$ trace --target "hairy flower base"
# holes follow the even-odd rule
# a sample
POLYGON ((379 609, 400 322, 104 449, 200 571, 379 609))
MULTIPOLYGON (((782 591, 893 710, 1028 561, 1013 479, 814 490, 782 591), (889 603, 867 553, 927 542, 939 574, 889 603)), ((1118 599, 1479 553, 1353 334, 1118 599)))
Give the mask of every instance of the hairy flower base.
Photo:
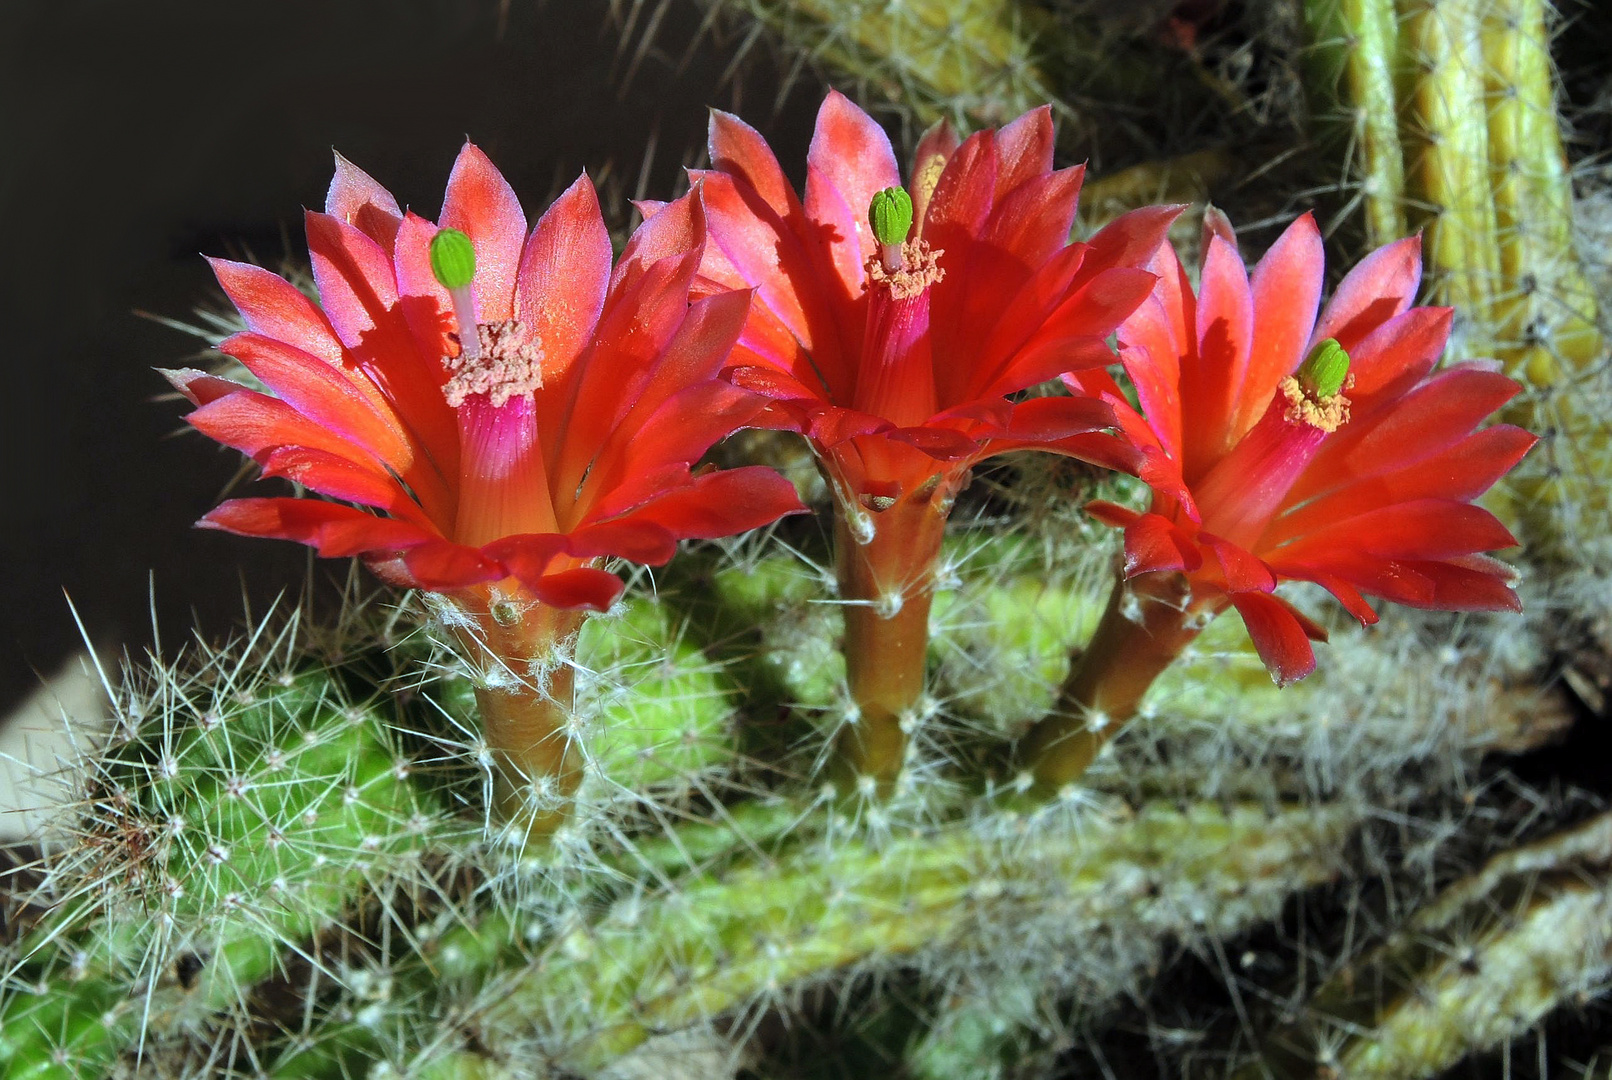
POLYGON ((851 699, 856 711, 838 736, 835 780, 843 790, 872 780, 879 794, 888 794, 904 767, 910 731, 916 723, 925 685, 930 613, 947 515, 931 493, 901 499, 881 511, 835 506, 835 552, 844 625, 843 651, 851 699))
POLYGON ((1134 717, 1147 691, 1225 605, 1225 599, 1193 601, 1187 577, 1180 574, 1150 574, 1129 582, 1117 582, 1091 641, 1072 664, 1052 712, 1032 729, 1019 748, 1019 760, 1032 778, 1031 794, 1042 799, 1052 798, 1086 771, 1106 744, 1134 717))

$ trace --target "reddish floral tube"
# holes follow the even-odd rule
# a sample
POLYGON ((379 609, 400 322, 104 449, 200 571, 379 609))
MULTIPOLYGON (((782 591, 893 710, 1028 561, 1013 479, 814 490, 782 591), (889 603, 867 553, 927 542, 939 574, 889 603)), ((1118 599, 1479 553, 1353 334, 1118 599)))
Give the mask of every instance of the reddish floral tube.
POLYGON ((267 394, 191 369, 167 374, 197 407, 187 418, 200 431, 253 457, 265 471, 341 502, 296 498, 248 498, 225 502, 199 524, 244 535, 297 540, 330 557, 359 556, 388 581, 428 591, 475 666, 499 809, 521 838, 552 829, 582 774, 573 732, 573 644, 585 613, 609 609, 623 584, 600 565, 612 557, 652 565, 668 560, 680 539, 729 536, 802 509, 789 483, 761 467, 697 473, 690 467, 718 439, 765 418, 766 400, 717 377, 747 318, 747 295, 689 297, 706 236, 703 208, 694 196, 670 205, 635 234, 615 265, 594 190, 585 175, 560 196, 531 231, 511 188, 481 152, 467 143, 451 174, 439 225, 408 212, 362 171, 340 158, 324 212, 307 214, 309 252, 322 307, 261 268, 216 260, 213 269, 249 328, 221 345, 265 385, 267 394))
POLYGON ((808 158, 805 194, 797 197, 763 138, 733 115, 713 113, 710 135, 711 171, 696 174, 711 231, 696 290, 754 289, 756 299, 732 359, 731 380, 774 400, 775 413, 809 438, 834 493, 837 553, 854 719, 840 738, 841 773, 887 790, 903 768, 909 729, 920 711, 930 603, 945 520, 974 463, 1004 451, 1034 448, 1133 471, 1138 459, 1130 445, 1108 431, 1115 421, 1109 405, 1081 395, 1010 400, 1010 395, 1063 374, 1112 361, 1106 339, 1152 288, 1153 275, 1144 269, 1178 210, 1157 207, 1125 216, 1084 244, 1068 244, 1083 169, 1054 170, 1051 114, 1045 108, 962 141, 945 125, 924 136, 905 187, 885 132, 849 100, 832 92, 821 108, 808 158))
POLYGON ((1020 749, 1034 786, 1046 794, 1077 778, 1136 709, 1151 682, 1216 614, 1235 607, 1278 685, 1304 678, 1316 667, 1311 642, 1327 637, 1322 629, 1274 592, 1281 581, 1305 580, 1326 588, 1364 625, 1377 620, 1366 594, 1414 607, 1448 610, 1516 610, 1510 569, 1484 554, 1516 543, 1493 515, 1472 503, 1511 469, 1537 440, 1511 425, 1479 426, 1521 388, 1489 364, 1463 363, 1434 370, 1449 338, 1451 310, 1411 306, 1422 272, 1418 237, 1380 248, 1348 274, 1317 319, 1323 280, 1322 239, 1308 214, 1294 223, 1248 275, 1228 229, 1209 238, 1197 296, 1168 245, 1157 252, 1155 291, 1119 330, 1120 355, 1141 407, 1135 410, 1106 372, 1070 375, 1080 389, 1110 403, 1124 431, 1141 450, 1154 499, 1145 513, 1102 502, 1088 507, 1100 519, 1126 531, 1123 577, 1091 643, 1074 662, 1054 712, 1034 727, 1020 749))

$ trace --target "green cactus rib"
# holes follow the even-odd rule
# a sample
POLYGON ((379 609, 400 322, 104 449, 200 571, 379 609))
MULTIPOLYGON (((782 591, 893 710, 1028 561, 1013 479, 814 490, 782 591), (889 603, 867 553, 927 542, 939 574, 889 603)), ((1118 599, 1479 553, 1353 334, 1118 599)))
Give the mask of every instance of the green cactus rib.
POLYGON ((897 5, 880 0, 703 0, 705 6, 752 18, 807 56, 863 83, 872 94, 908 107, 925 123, 944 117, 976 123, 1002 123, 1047 101, 1058 105, 1068 91, 1129 102, 1145 99, 1160 87, 1156 68, 1126 55, 1120 47, 1082 38, 1066 26, 1058 26, 1045 10, 1013 0, 905 0, 897 5))
POLYGON ((1369 242, 1373 248, 1407 234, 1404 200, 1405 175, 1398 125, 1398 102, 1393 74, 1399 31, 1393 0, 1309 0, 1304 7, 1311 44, 1307 59, 1307 82, 1313 112, 1324 121, 1338 126, 1347 142, 1344 157, 1357 182, 1369 242))
POLYGON ((1301 1023, 1280 1029, 1267 1039, 1262 1058, 1241 1070, 1238 1080, 1267 1076, 1314 1077, 1320 1070, 1351 1077, 1387 1080, 1440 1074, 1469 1054, 1490 1049, 1519 1036, 1560 1005, 1598 991, 1612 975, 1612 814, 1603 814, 1578 827, 1493 858, 1480 872, 1453 886, 1412 917, 1388 940, 1317 990, 1301 1023))
POLYGON ((1492 349, 1494 296, 1501 288, 1497 218, 1489 172, 1488 106, 1482 31, 1486 0, 1401 0, 1399 83, 1405 110, 1402 132, 1408 186, 1414 206, 1427 223, 1426 253, 1435 275, 1435 293, 1471 320, 1474 336, 1469 344, 1481 352, 1492 349))
MULTIPOLYGON (((998 951, 1015 941, 1018 947, 1070 947, 1119 934, 1138 941, 1230 934, 1271 915, 1291 892, 1328 879, 1338 867, 1357 814, 1339 805, 1282 809, 1179 807, 1147 805, 1133 814, 1082 815, 1072 825, 1055 810, 1052 821, 958 825, 894 836, 882 845, 851 841, 806 845, 774 859, 757 859, 717 875, 693 874, 654 894, 625 896, 594 921, 528 945, 519 918, 496 915, 442 934, 412 973, 394 968, 394 979, 417 984, 395 995, 410 1015, 430 1015, 434 996, 477 998, 482 1006, 455 1014, 455 1022, 487 1045, 544 1044, 564 1063, 585 1072, 613 1060, 655 1034, 689 1026, 849 970, 896 966, 962 950, 998 951)), ((338 1022, 297 1039, 272 1072, 284 1077, 335 1077, 379 1051, 375 1026, 338 1022)))
POLYGON ((1530 544, 1543 556, 1558 555, 1596 528, 1606 510, 1607 432, 1604 412, 1584 383, 1606 353, 1595 298, 1574 247, 1571 186, 1559 123, 1549 48, 1549 0, 1305 0, 1312 47, 1307 72, 1318 132, 1341 116, 1350 120, 1351 170, 1359 186, 1368 237, 1375 246, 1418 226, 1426 228, 1425 256, 1435 299, 1457 307, 1462 317, 1457 342, 1463 356, 1493 355, 1537 391, 1513 406, 1508 419, 1553 437, 1490 501, 1514 525, 1525 527, 1530 544))
POLYGON ((246 702, 211 711, 183 733, 144 733, 110 752, 98 780, 89 850, 104 852, 105 866, 76 867, 60 876, 72 891, 21 946, 0 992, 0 1077, 51 1080, 102 1075, 119 1054, 172 1027, 241 1002, 252 985, 277 970, 286 948, 336 922, 368 880, 444 833, 433 798, 409 781, 407 765, 386 737, 377 708, 345 706, 332 695, 329 674, 314 672, 251 691, 246 702))

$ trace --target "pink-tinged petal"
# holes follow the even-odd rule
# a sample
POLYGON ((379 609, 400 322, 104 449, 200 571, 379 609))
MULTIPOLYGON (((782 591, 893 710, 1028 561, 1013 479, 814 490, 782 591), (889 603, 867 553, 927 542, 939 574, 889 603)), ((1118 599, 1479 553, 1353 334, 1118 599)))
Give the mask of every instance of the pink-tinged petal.
POLYGON ((264 478, 281 477, 329 497, 386 511, 398 519, 426 528, 436 528, 393 475, 319 450, 287 446, 268 451, 262 462, 264 478))
POLYGON ((504 536, 556 532, 567 510, 571 488, 549 483, 535 401, 520 395, 496 406, 487 394, 470 394, 457 410, 462 450, 457 512, 451 536, 460 542, 480 547, 504 536))
POLYGON ((1270 568, 1256 556, 1239 546, 1207 533, 1200 533, 1198 539, 1204 546, 1208 547, 1218 563, 1224 576, 1226 591, 1233 593, 1255 592, 1268 593, 1274 591, 1278 580, 1270 568))
MULTIPOLYGON (((1246 270, 1235 249, 1216 236, 1211 242, 1204 261, 1196 319, 1197 356, 1181 364, 1181 399, 1183 403, 1183 468, 1190 481, 1202 476, 1227 454, 1244 432, 1232 428, 1232 419, 1250 355, 1255 313, 1246 270)), ((1261 403, 1260 416, 1268 401, 1261 403)))
POLYGON ((1305 357, 1305 349, 1315 325, 1324 278, 1324 255, 1322 238, 1311 214, 1306 213, 1291 224, 1256 266, 1251 276, 1254 322, 1252 343, 1231 423, 1233 431, 1246 432, 1259 420, 1279 381, 1294 371, 1305 357))
POLYGON ((784 220, 747 203, 743 193, 727 176, 712 176, 703 181, 700 189, 709 224, 710 244, 724 252, 744 283, 757 290, 756 312, 751 321, 759 336, 779 341, 776 345, 754 351, 809 384, 826 380, 830 392, 848 397, 852 388, 834 308, 817 279, 813 260, 784 220), (775 321, 812 356, 809 362, 775 334, 766 334, 766 324, 775 321), (816 368, 822 378, 806 378, 816 368), (763 320, 763 310, 772 318, 763 320))
POLYGON ((712 167, 748 185, 781 220, 798 220, 802 212, 800 203, 771 149, 759 132, 733 114, 714 109, 710 112, 708 147, 712 167))
POLYGON ((314 547, 322 557, 345 557, 368 552, 389 552, 407 549, 441 539, 436 533, 413 524, 376 516, 350 506, 300 498, 252 498, 227 501, 197 521, 198 527, 230 532, 239 535, 292 540, 314 547))
POLYGON ((1186 533, 1166 518, 1158 514, 1148 513, 1139 516, 1126 527, 1124 539, 1124 576, 1130 578, 1146 573, 1166 571, 1194 571, 1202 565, 1202 556, 1198 547, 1186 533))
POLYGON ((922 235, 933 247, 953 253, 953 260, 966 258, 968 241, 980 233, 994 203, 997 169, 997 150, 995 140, 987 130, 970 135, 949 157, 927 205, 922 235))
POLYGON ((582 527, 568 535, 568 549, 573 556, 582 558, 617 557, 642 565, 659 566, 670 560, 676 552, 677 539, 666 529, 650 522, 610 521, 582 527))
POLYGON ((1075 435, 1098 431, 1116 424, 1114 409, 1105 402, 1083 397, 1049 397, 1030 399, 1013 404, 1005 437, 1024 442, 1056 441, 1075 435))
POLYGON ((581 567, 546 576, 525 583, 539 601, 553 607, 565 610, 588 610, 607 613, 625 589, 625 585, 618 577, 603 570, 589 567, 581 567))
POLYGON ((223 291, 241 314, 248 328, 285 342, 334 365, 342 364, 342 346, 325 314, 315 303, 287 281, 260 267, 209 257, 209 262, 223 291))
POLYGON ((1518 392, 1521 386, 1501 373, 1470 367, 1458 367, 1444 371, 1372 418, 1364 418, 1344 426, 1319 452, 1287 497, 1288 505, 1295 505, 1355 479, 1383 474, 1446 450, 1473 430, 1518 392))
POLYGON ((353 350, 370 338, 369 345, 375 349, 377 332, 386 337, 386 346, 392 345, 391 335, 398 328, 394 312, 398 299, 397 283, 391 258, 375 241, 354 227, 328 215, 309 211, 305 216, 311 264, 323 307, 343 345, 353 350))
POLYGON ((808 155, 807 207, 814 222, 830 220, 839 225, 838 219, 825 219, 812 212, 814 189, 827 182, 849 210, 856 231, 847 237, 846 251, 854 253, 855 276, 846 280, 853 293, 861 283, 861 264, 866 255, 878 249, 866 217, 873 195, 882 189, 902 184, 899 169, 887 134, 874 120, 838 91, 830 91, 821 105, 808 155))
POLYGON ((1395 400, 1426 377, 1444 351, 1453 321, 1453 308, 1418 307, 1409 310, 1387 321, 1356 344, 1350 355, 1350 374, 1353 379, 1349 394, 1358 415, 1371 407, 1376 399, 1395 400))
POLYGON ((859 344, 866 306, 865 289, 865 262, 868 251, 862 247, 861 231, 866 228, 866 207, 859 213, 830 181, 826 180, 809 164, 803 209, 810 223, 803 239, 814 265, 813 283, 832 311, 840 349, 846 355, 854 355, 859 344))
POLYGON ((1055 138, 1050 106, 1043 105, 1027 112, 1003 127, 996 134, 998 165, 996 197, 999 201, 1030 181, 1051 171, 1055 138))
POLYGON ((631 235, 617 262, 610 281, 610 292, 624 290, 653 266, 667 259, 681 260, 694 256, 696 261, 706 241, 707 228, 701 191, 696 188, 668 204, 659 212, 644 221, 631 235))
POLYGON ((542 371, 544 383, 562 379, 590 340, 604 306, 611 270, 612 248, 593 185, 584 173, 543 214, 525 245, 519 265, 514 317, 528 325, 543 348, 542 371))
POLYGON ((1314 671, 1316 662, 1304 622, 1300 621, 1293 609, 1278 597, 1253 592, 1233 595, 1231 599, 1242 618, 1259 655, 1278 686, 1287 686, 1306 677, 1314 671))
POLYGON ((953 429, 943 427, 912 426, 891 429, 883 433, 883 437, 917 449, 939 461, 959 461, 974 457, 980 451, 980 445, 975 439, 953 429))
POLYGON ((959 146, 961 140, 948 120, 942 119, 931 126, 920 139, 915 149, 911 163, 909 193, 913 201, 915 232, 921 238, 927 218, 928 205, 946 165, 959 146))
POLYGON ((542 577, 557 557, 571 554, 569 537, 554 533, 537 533, 505 536, 482 546, 478 554, 500 564, 509 575, 523 581, 536 581, 542 577))
POLYGON ((990 440, 980 453, 981 459, 1012 451, 1030 449, 1076 459, 1098 467, 1136 476, 1143 463, 1142 455, 1133 444, 1123 438, 1105 433, 1090 433, 1077 435, 1049 442, 1021 442, 1005 439, 990 440))
POLYGON ((1087 503, 1084 508, 1088 514, 1101 523, 1116 528, 1126 528, 1139 519, 1143 515, 1134 510, 1106 500, 1092 500, 1087 503))
POLYGON ((479 321, 486 323, 514 318, 516 284, 526 232, 526 218, 511 187, 482 151, 467 141, 461 151, 450 174, 439 224, 460 230, 469 236, 476 251, 475 295, 479 321))
POLYGON ((610 444, 593 463, 578 498, 579 513, 586 516, 591 506, 631 479, 668 462, 690 463, 698 459, 710 446, 743 427, 766 404, 760 397, 721 381, 710 381, 685 387, 661 401, 649 416, 614 434, 610 444))
POLYGON ((201 406, 232 393, 249 389, 243 385, 194 368, 168 369, 157 368, 158 372, 178 391, 194 405, 201 406))
POLYGON ((969 385, 989 356, 988 343, 997 335, 997 326, 1036 271, 1063 248, 1072 221, 1082 173, 1077 167, 1032 178, 997 205, 986 222, 977 242, 968 247, 968 259, 942 257, 949 267, 947 280, 938 284, 931 307, 959 302, 962 308, 949 319, 950 334, 936 334, 933 341, 937 389, 941 401, 954 400, 969 385))
POLYGON ((1294 504, 1295 508, 1278 519, 1267 542, 1277 543, 1324 526, 1328 521, 1349 519, 1381 505, 1431 498, 1473 500, 1491 487, 1525 456, 1538 439, 1530 433, 1507 424, 1475 432, 1444 450, 1399 469, 1346 482, 1323 496, 1294 504))
POLYGON ((726 369, 722 376, 739 387, 775 400, 817 403, 822 399, 817 388, 805 385, 787 373, 768 367, 742 365, 726 369))
POLYGON ((1375 625, 1379 619, 1377 613, 1367 602, 1358 589, 1348 582, 1327 573, 1305 574, 1300 580, 1310 580, 1324 588, 1334 596, 1352 617, 1356 618, 1363 626, 1375 625))
POLYGON ((1098 270, 1116 266, 1147 267, 1164 245, 1169 228, 1187 207, 1183 204, 1145 207, 1122 215, 1097 232, 1088 242, 1087 265, 1098 270))
POLYGON ((1322 314, 1306 351, 1318 341, 1335 338, 1345 350, 1352 352, 1358 342, 1389 319, 1407 310, 1414 299, 1421 278, 1421 236, 1415 235, 1381 247, 1361 261, 1341 282, 1322 314))
POLYGON ((373 239, 385 250, 391 251, 402 214, 400 207, 390 192, 340 154, 336 152, 334 175, 327 194, 325 213, 357 228, 373 239))
POLYGON ((196 429, 214 440, 259 460, 264 453, 282 446, 297 446, 326 451, 336 456, 366 464, 378 462, 363 448, 299 413, 284 401, 251 391, 242 390, 217 399, 192 411, 185 419, 196 429))
POLYGON ((281 399, 309 419, 365 450, 400 475, 408 472, 414 456, 407 437, 393 417, 382 412, 346 375, 323 361, 272 338, 251 331, 232 336, 219 346, 222 352, 237 359, 281 399))
POLYGON ((1412 564, 1417 572, 1433 582, 1433 597, 1424 603, 1416 605, 1436 610, 1467 611, 1521 611, 1521 601, 1510 586, 1511 574, 1500 575, 1488 570, 1465 565, 1455 559, 1447 562, 1418 562, 1412 564))
POLYGON ((1135 389, 1143 413, 1161 448, 1178 463, 1182 456, 1182 405, 1180 389, 1180 359, 1164 321, 1163 309, 1155 296, 1149 296, 1119 332, 1119 354, 1121 362, 1135 389))
POLYGON ((769 524, 784 516, 806 512, 792 484, 774 471, 760 466, 746 467, 707 473, 693 478, 691 483, 643 506, 619 520, 624 524, 655 523, 680 539, 713 539, 737 534, 769 524))
POLYGON ((1489 511, 1461 502, 1443 499, 1426 499, 1386 506, 1317 529, 1266 556, 1275 566, 1275 557, 1301 563, 1317 560, 1330 550, 1349 550, 1384 559, 1407 560, 1435 560, 1512 547, 1518 541, 1489 511))
POLYGON ((442 540, 411 548, 405 552, 402 561, 419 588, 437 591, 448 591, 499 580, 507 575, 504 567, 473 548, 442 540))
POLYGON ((1153 275, 1141 269, 1122 267, 1108 270, 1087 280, 1041 323, 1040 329, 1001 365, 992 369, 981 366, 959 397, 959 401, 1011 393, 1069 372, 1108 364, 1115 359, 1105 340, 1148 295, 1154 281, 1153 275))
POLYGON ((394 245, 394 265, 403 316, 420 356, 436 360, 458 351, 457 341, 459 331, 451 297, 436 279, 430 264, 430 247, 439 227, 410 211, 403 217, 394 245))

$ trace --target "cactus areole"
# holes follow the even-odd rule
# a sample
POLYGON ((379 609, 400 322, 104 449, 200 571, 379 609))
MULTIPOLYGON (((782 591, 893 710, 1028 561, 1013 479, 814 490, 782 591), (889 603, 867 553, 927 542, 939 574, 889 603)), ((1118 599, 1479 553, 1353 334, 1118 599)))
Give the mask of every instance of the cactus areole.
POLYGON ((791 484, 760 466, 696 474, 691 467, 711 444, 759 417, 768 400, 716 377, 744 324, 749 300, 742 293, 691 299, 688 292, 704 246, 704 215, 698 201, 684 197, 640 229, 612 268, 611 245, 592 185, 584 175, 560 196, 531 231, 512 190, 482 152, 467 143, 450 176, 439 226, 408 211, 365 173, 339 157, 325 211, 307 214, 309 252, 322 306, 260 267, 214 260, 218 280, 250 328, 220 346, 265 384, 267 394, 190 369, 167 374, 196 407, 188 421, 204 433, 255 458, 267 477, 284 477, 339 502, 287 497, 232 499, 202 518, 203 527, 303 542, 327 557, 361 556, 382 578, 439 595, 436 608, 460 639, 475 670, 501 811, 521 840, 558 822, 581 773, 571 738, 571 646, 585 612, 610 609, 624 585, 600 565, 607 559, 663 564, 681 539, 736 534, 802 509, 791 484))

